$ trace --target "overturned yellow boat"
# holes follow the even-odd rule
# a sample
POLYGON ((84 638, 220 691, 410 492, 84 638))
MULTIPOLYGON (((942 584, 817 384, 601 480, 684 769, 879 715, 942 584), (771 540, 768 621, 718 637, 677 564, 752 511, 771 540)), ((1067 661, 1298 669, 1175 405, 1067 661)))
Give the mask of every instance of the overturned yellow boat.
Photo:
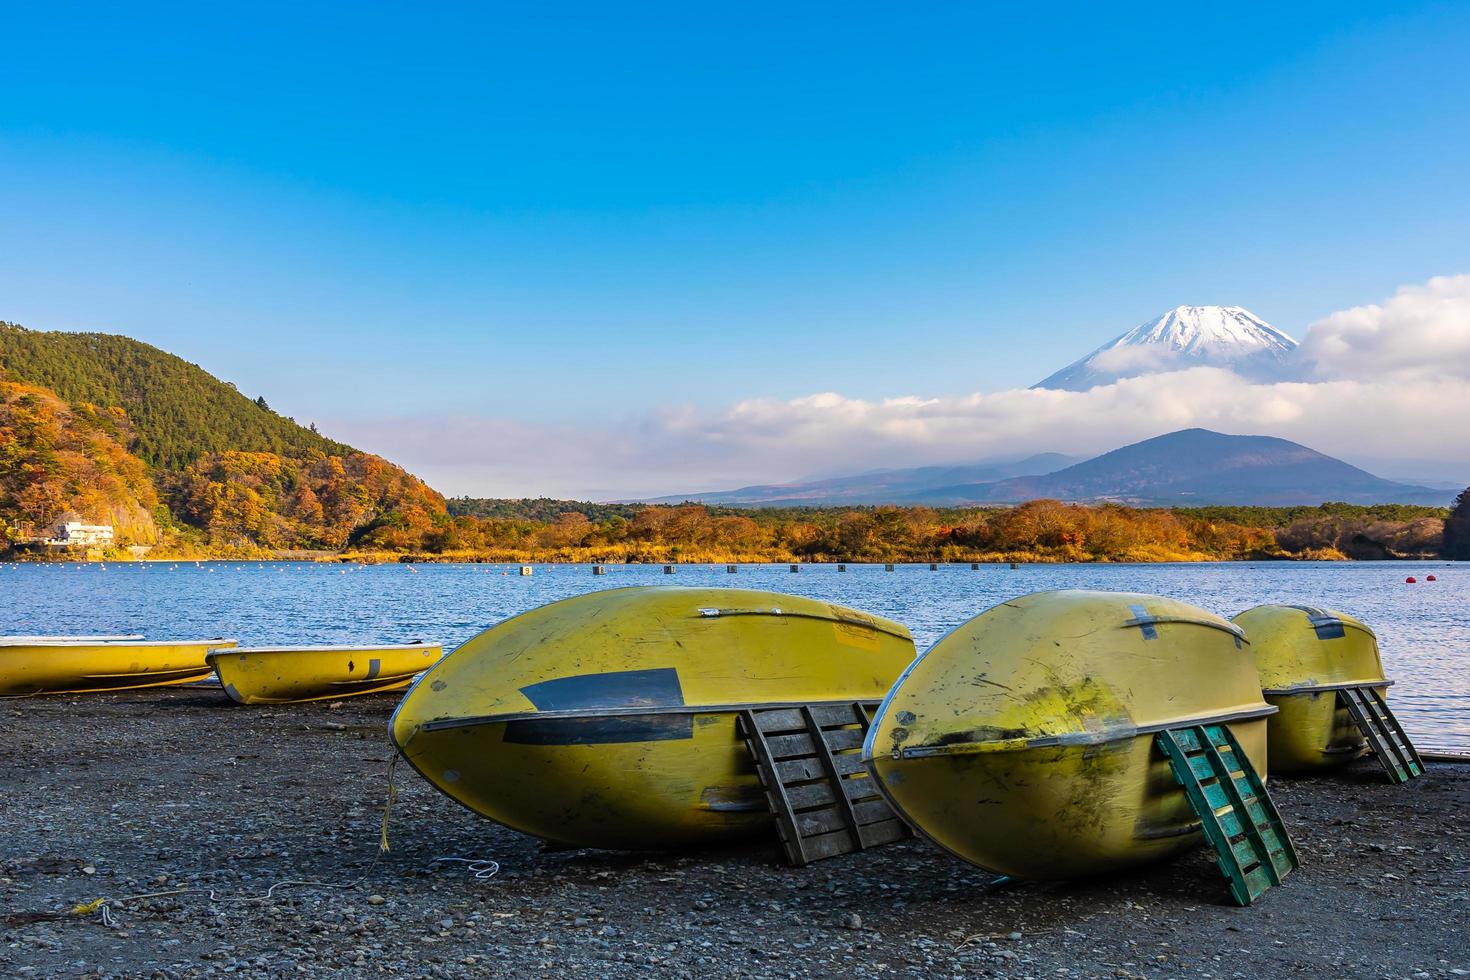
MULTIPOLYGON (((1302 775, 1338 767, 1369 752, 1369 742, 1350 712, 1346 698, 1360 696, 1366 699, 1369 717, 1377 713, 1373 700, 1383 699, 1391 682, 1385 677, 1375 633, 1358 619, 1343 613, 1306 606, 1262 605, 1241 613, 1232 620, 1249 634, 1265 701, 1280 709, 1268 722, 1268 747, 1272 773, 1302 775)), ((1384 731, 1386 741, 1394 737, 1384 731)))
POLYGON ((405 697, 390 723, 391 740, 409 763, 439 789, 481 815, 543 839, 573 846, 643 849, 710 843, 770 827, 771 820, 752 762, 737 732, 736 713, 752 707, 878 701, 914 655, 911 634, 897 623, 825 602, 776 593, 719 588, 636 587, 597 592, 552 603, 501 623, 465 643, 422 676, 405 697))
POLYGON ((862 754, 895 809, 916 829, 961 858, 993 871, 1018 877, 1045 879, 1096 873, 1158 859, 1200 844, 1199 819, 1154 738, 1161 731, 1199 725, 1226 725, 1258 774, 1264 772, 1267 716, 1276 710, 1263 702, 1242 630, 1206 610, 1157 596, 1083 591, 1059 591, 1023 596, 992 608, 946 636, 907 670, 875 716, 862 754))
POLYGON ((331 699, 407 688, 414 678, 442 657, 441 646, 417 641, 411 644, 375 645, 244 647, 211 651, 205 659, 215 671, 226 694, 240 704, 272 704, 331 699))
POLYGON ((173 641, 145 641, 138 637, 28 637, 0 638, 0 695, 8 696, 47 693, 85 693, 182 684, 208 678, 212 671, 205 658, 211 648, 234 646, 234 640, 221 639, 173 641))

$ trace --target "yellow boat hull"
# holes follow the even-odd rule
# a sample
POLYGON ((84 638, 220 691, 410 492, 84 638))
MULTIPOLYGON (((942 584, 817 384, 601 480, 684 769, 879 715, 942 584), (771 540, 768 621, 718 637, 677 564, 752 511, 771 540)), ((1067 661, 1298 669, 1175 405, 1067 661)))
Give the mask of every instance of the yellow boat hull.
MULTIPOLYGON (((1268 750, 1272 774, 1285 776, 1308 775, 1340 767, 1360 757, 1368 751, 1367 742, 1334 690, 1264 693, 1265 700, 1279 709, 1268 721, 1268 750)), ((1378 687, 1379 693, 1384 694, 1387 687, 1378 687)))
POLYGON ((90 693, 182 684, 207 679, 212 671, 205 658, 211 648, 234 646, 234 641, 221 639, 194 641, 76 640, 45 641, 27 637, 19 643, 0 643, 0 695, 11 696, 44 693, 90 693))
POLYGON ((410 644, 385 646, 242 648, 211 651, 206 659, 217 675, 228 697, 240 704, 278 704, 332 699, 404 689, 421 673, 443 656, 438 644, 410 644))
POLYGON ((941 640, 904 674, 878 712, 864 747, 864 759, 894 808, 919 832, 970 863, 1017 878, 1052 879, 1099 873, 1161 859, 1201 844, 1198 819, 1155 742, 1156 731, 1198 724, 1227 724, 1259 773, 1266 770, 1266 717, 1274 710, 1262 701, 1243 636, 1224 619, 1182 603, 1153 596, 1084 592, 1055 592, 1021 597, 987 611, 941 640))
MULTIPOLYGON (((1045 880, 1098 874, 1169 858, 1200 845, 1199 820, 1154 742, 1153 734, 1097 744, 1044 747, 1008 752, 961 754, 906 760, 900 766, 885 760, 873 762, 871 772, 884 783, 885 793, 912 826, 941 847, 981 868, 1019 878, 1045 880)), ((1253 720, 1229 725, 1248 757, 1258 766, 1265 760, 1265 721, 1253 720)))
POLYGON ((1280 710, 1268 721, 1268 749, 1273 775, 1309 775, 1335 769, 1365 754, 1368 745, 1337 694, 1343 687, 1372 687, 1384 695, 1391 682, 1385 679, 1375 634, 1364 624, 1347 614, 1310 607, 1262 605, 1241 613, 1232 620, 1250 636, 1264 698, 1280 710))
POLYGON ((421 677, 405 697, 390 725, 391 738, 405 759, 439 789, 476 812, 531 835, 573 846, 656 850, 710 844, 770 828, 770 818, 749 756, 737 733, 736 718, 741 707, 830 702, 878 701, 913 656, 913 641, 904 626, 866 614, 804 598, 746 590, 643 587, 594 593, 550 604, 502 623, 470 640, 421 677))

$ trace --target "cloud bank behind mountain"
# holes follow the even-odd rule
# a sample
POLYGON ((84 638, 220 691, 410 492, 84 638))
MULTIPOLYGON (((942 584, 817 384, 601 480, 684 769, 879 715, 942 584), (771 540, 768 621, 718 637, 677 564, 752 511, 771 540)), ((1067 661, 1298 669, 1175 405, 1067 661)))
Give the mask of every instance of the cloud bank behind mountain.
POLYGON ((493 418, 443 417, 331 422, 328 432, 400 462, 445 493, 479 496, 548 496, 605 499, 652 496, 684 489, 719 488, 796 479, 812 474, 963 462, 1041 452, 1091 455, 1170 431, 1196 426, 1237 434, 1262 434, 1291 439, 1390 477, 1470 481, 1470 443, 1463 420, 1470 401, 1470 275, 1457 275, 1405 287, 1381 303, 1335 312, 1310 325, 1300 347, 1299 380, 1251 384, 1225 368, 1205 367, 1133 378, 1081 392, 1022 388, 950 398, 905 396, 868 401, 829 391, 789 399, 753 398, 711 412, 675 405, 650 415, 576 426, 493 418))

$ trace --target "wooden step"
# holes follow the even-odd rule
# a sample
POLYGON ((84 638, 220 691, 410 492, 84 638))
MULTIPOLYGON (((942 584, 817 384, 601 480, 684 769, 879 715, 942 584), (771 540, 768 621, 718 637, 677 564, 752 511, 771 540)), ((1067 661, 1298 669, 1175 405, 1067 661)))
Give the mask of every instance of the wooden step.
POLYGON ((739 714, 740 733, 752 757, 789 863, 795 866, 900 840, 912 835, 907 825, 894 813, 861 761, 861 748, 878 702, 841 702, 772 709, 748 708, 739 714))
POLYGON ((1403 783, 1424 773, 1423 763, 1416 749, 1376 688, 1366 685, 1339 690, 1339 697, 1367 741, 1371 750, 1394 783, 1403 783))
POLYGON ((1201 821, 1201 831, 1216 852, 1217 863, 1237 904, 1248 905, 1269 888, 1277 885, 1298 865, 1297 855, 1278 812, 1257 773, 1226 725, 1203 725, 1157 732, 1156 741, 1167 757, 1173 773, 1201 821))

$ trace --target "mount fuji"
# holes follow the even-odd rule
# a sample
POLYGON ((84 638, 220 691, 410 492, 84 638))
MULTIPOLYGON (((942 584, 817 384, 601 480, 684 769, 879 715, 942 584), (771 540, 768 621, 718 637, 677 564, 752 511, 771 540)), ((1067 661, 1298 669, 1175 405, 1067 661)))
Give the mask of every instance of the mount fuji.
POLYGON ((1253 381, 1277 381, 1287 376, 1292 355, 1299 343, 1241 307, 1203 306, 1178 306, 1126 333, 1038 383, 1032 388, 1082 391, 1136 376, 1182 370, 1199 366, 1223 367, 1253 381))

